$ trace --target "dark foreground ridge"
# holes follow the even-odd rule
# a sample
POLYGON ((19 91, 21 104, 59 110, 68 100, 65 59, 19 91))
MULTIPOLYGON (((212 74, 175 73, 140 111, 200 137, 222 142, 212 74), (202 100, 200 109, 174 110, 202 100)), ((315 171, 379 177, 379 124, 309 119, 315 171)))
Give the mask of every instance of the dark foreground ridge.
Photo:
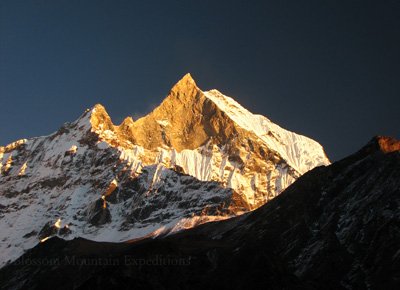
POLYGON ((7 289, 319 289, 400 289, 400 162, 399 141, 385 137, 376 137, 358 152, 329 166, 315 168, 301 177, 282 194, 262 207, 248 214, 225 221, 206 224, 174 235, 119 244, 101 243, 80 239, 69 241, 53 238, 27 252, 18 260, 0 270, 0 289, 7 289))

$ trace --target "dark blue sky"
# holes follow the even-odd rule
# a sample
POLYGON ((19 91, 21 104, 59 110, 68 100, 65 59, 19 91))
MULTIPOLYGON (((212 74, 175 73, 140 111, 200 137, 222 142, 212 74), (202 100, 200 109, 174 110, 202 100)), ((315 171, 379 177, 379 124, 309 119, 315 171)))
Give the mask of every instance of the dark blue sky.
POLYGON ((164 98, 173 84, 187 72, 191 72, 200 87, 205 90, 215 88, 232 97, 253 112, 260 113, 286 128, 318 140, 325 148, 329 157, 335 160, 353 152, 366 143, 373 135, 382 134, 400 137, 400 1, 320 1, 206 1, 144 1, 112 0, 108 1, 40 0, 32 1, 0 0, 0 144, 6 144, 16 139, 49 134, 65 122, 74 120, 87 108, 97 103, 105 105, 116 124, 128 115, 139 116, 149 112, 164 98))

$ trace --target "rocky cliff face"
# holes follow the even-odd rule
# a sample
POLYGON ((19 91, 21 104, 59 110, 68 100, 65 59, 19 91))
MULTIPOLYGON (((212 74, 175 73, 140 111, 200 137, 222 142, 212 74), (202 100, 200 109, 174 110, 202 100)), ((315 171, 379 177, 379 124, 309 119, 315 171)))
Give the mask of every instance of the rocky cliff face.
POLYGON ((118 126, 114 125, 103 106, 97 105, 83 114, 77 121, 65 124, 56 132, 48 136, 18 141, 0 148, 0 215, 1 265, 20 256, 25 250, 54 235, 59 235, 69 239, 80 237, 101 241, 122 241, 159 233, 167 229, 179 230, 209 221, 223 219, 257 208, 277 195, 303 173, 316 166, 329 163, 320 145, 313 140, 282 129, 263 116, 253 115, 230 98, 216 91, 202 92, 190 76, 186 76, 176 84, 162 104, 147 116, 135 121, 128 117, 118 126))
POLYGON ((379 137, 374 139, 358 152, 332 165, 315 168, 301 177, 280 195, 255 211, 228 220, 205 224, 195 228, 175 234, 123 244, 97 243, 81 239, 66 241, 55 238, 32 249, 16 262, 0 271, 0 287, 7 289, 45 288, 70 289, 125 289, 129 288, 162 289, 244 289, 400 289, 400 257, 399 253, 400 237, 400 162, 399 141, 385 137, 379 137), (31 261, 41 261, 40 258, 59 262, 55 265, 31 265, 31 261), (76 257, 75 264, 70 262, 72 257, 76 257), (95 260, 103 263, 93 264, 95 260))

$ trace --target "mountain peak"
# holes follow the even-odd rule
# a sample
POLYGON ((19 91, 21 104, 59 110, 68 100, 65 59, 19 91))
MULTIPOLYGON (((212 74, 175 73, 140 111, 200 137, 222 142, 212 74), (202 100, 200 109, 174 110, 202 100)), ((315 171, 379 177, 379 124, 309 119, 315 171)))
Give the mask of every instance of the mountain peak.
POLYGON ((345 160, 351 160, 355 158, 360 160, 369 156, 374 155, 377 153, 383 153, 385 154, 393 152, 400 151, 400 141, 399 141, 392 137, 386 136, 375 136, 364 146, 357 152, 354 154, 344 159, 345 160))
POLYGON ((196 83, 192 77, 190 73, 188 73, 185 75, 172 87, 170 95, 176 96, 179 100, 182 96, 189 97, 187 96, 192 96, 194 91, 199 91, 199 88, 198 88, 196 83))
POLYGON ((98 130, 96 129, 105 130, 111 130, 111 132, 114 128, 114 126, 109 115, 106 110, 104 106, 98 103, 90 110, 89 111, 89 117, 90 123, 93 129, 98 130))
POLYGON ((368 147, 374 150, 379 150, 383 152, 384 153, 388 153, 396 151, 400 151, 400 141, 399 141, 392 137, 384 136, 376 136, 368 143, 367 147, 368 147))
POLYGON ((186 73, 178 82, 178 83, 181 82, 188 82, 196 84, 195 83, 195 82, 193 78, 190 73, 186 73))

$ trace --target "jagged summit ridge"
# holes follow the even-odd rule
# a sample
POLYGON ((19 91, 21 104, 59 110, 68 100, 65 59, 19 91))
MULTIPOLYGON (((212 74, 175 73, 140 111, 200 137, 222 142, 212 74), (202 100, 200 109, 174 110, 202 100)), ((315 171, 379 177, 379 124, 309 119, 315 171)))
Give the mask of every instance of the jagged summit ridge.
MULTIPOLYGON (((93 111, 97 110, 101 113, 100 120, 104 119, 106 123, 103 127, 109 130, 116 132, 120 140, 126 140, 130 143, 139 145, 147 149, 154 150, 160 147, 167 147, 172 148, 179 152, 186 149, 192 150, 211 143, 218 145, 226 145, 239 136, 245 138, 249 136, 254 139, 259 139, 274 153, 287 162, 297 172, 301 174, 318 165, 330 163, 321 145, 311 139, 286 130, 275 124, 263 115, 254 115, 231 98, 224 95, 216 89, 204 92, 199 89, 190 74, 186 74, 182 79, 175 84, 166 98, 155 110, 146 116, 135 121, 129 117, 124 120, 120 126, 109 127, 111 121, 103 106, 98 105, 94 107, 93 111)), ((96 125, 98 129, 98 123, 96 119, 96 125)))

